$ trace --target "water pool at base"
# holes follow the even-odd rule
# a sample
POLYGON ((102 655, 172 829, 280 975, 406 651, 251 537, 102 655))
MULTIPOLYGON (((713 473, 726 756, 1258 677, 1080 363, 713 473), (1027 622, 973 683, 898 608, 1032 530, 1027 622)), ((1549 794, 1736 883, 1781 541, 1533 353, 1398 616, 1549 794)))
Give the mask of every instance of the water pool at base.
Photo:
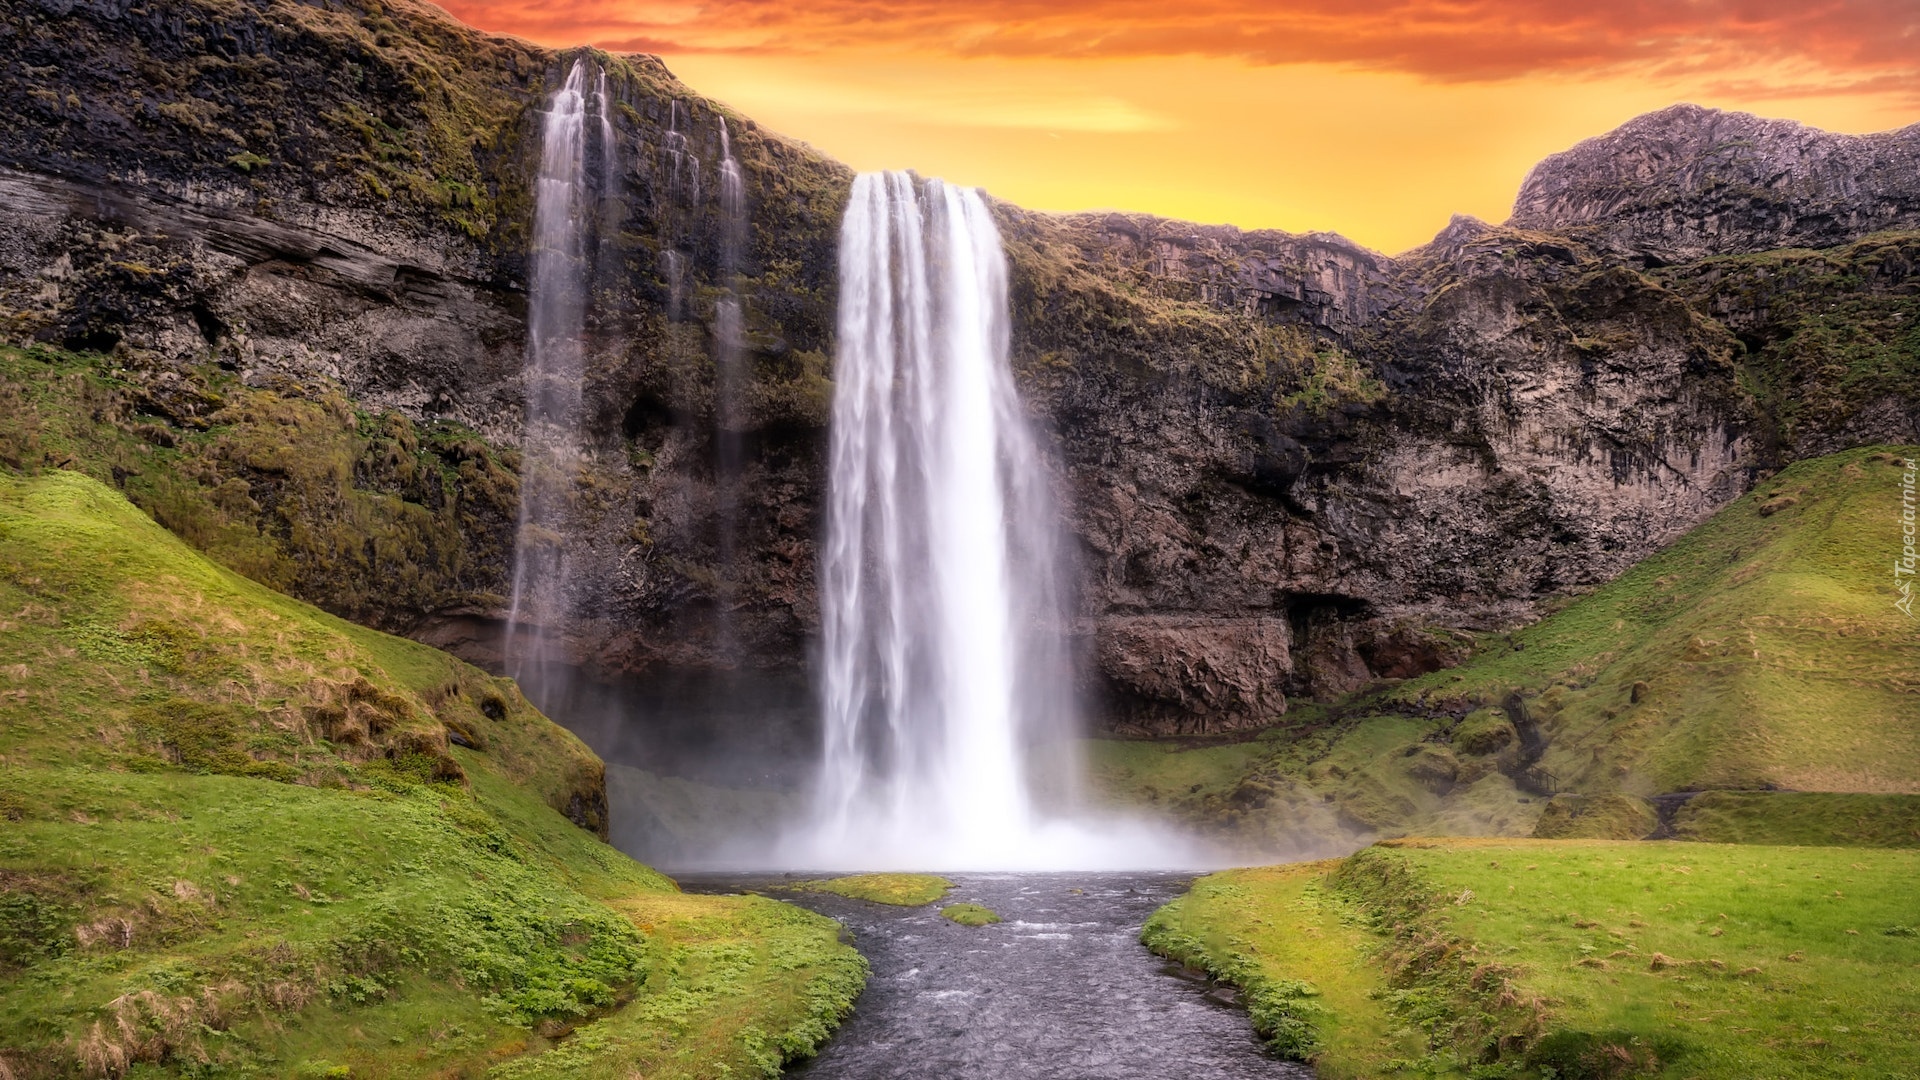
POLYGON ((895 907, 778 887, 809 875, 700 875, 681 879, 690 892, 762 891, 837 919, 872 966, 872 975, 854 1011, 815 1060, 794 1065, 787 1075, 808 1080, 1204 1080, 1311 1080, 1312 1070, 1266 1054, 1230 992, 1153 955, 1138 940, 1140 927, 1157 907, 1185 891, 1193 876, 1168 873, 944 874, 956 887, 940 902, 920 908, 895 907), (986 905, 1006 921, 975 929, 940 917, 941 905, 965 902, 986 905))

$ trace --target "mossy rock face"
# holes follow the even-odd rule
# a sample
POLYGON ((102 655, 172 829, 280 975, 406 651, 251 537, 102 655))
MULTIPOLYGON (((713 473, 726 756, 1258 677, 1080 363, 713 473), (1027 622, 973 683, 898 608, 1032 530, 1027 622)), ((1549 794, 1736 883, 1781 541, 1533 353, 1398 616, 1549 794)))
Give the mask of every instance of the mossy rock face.
POLYGON ((1554 797, 1546 806, 1533 833, 1536 839, 1641 839, 1653 833, 1659 826, 1659 817, 1653 807, 1643 799, 1618 793, 1598 796, 1563 795, 1554 797))
POLYGON ((1403 766, 1408 776, 1435 793, 1443 793, 1451 788, 1460 774, 1460 764, 1453 752, 1444 747, 1429 743, 1421 743, 1407 749, 1403 766))
POLYGON ((1470 713, 1452 732, 1452 745, 1457 754, 1482 756, 1498 754, 1519 740, 1517 732, 1503 709, 1483 708, 1470 713))
POLYGON ((800 887, 866 901, 899 906, 916 907, 934 903, 953 887, 949 880, 935 875, 908 873, 870 873, 805 883, 800 887))
MULTIPOLYGON (((519 492, 517 451, 496 447, 473 431, 451 422, 422 425, 397 412, 363 413, 335 386, 282 384, 275 391, 250 386, 215 365, 182 370, 42 347, 27 351, 0 346, 0 406, 10 418, 0 426, 0 464, 27 471, 57 466, 80 471, 116 488, 190 545, 258 582, 312 601, 337 615, 379 628, 408 628, 433 611, 496 608, 507 593, 519 492)), ((178 649, 156 640, 152 648, 178 649)))
POLYGON ((962 926, 977 927, 1003 922, 1002 918, 991 909, 982 905, 967 903, 946 905, 940 911, 941 916, 962 926))

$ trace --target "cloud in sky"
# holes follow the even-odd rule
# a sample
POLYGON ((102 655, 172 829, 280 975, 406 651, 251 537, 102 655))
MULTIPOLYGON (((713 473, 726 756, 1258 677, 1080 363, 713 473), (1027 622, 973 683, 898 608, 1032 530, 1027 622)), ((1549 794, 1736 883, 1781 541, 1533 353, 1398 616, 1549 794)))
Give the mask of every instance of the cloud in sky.
POLYGON ((574 0, 441 0, 454 15, 474 25, 559 47, 583 44, 660 55, 687 84, 860 169, 915 168, 1042 210, 1122 208, 1247 227, 1335 230, 1387 251, 1428 240, 1457 211, 1502 220, 1525 171, 1542 157, 1675 100, 1794 118, 1837 131, 1874 131, 1920 121, 1920 0, 827 0, 574 0))
POLYGON ((1080 0, 988 0, 958 4, 945 0, 720 0, 677 4, 592 0, 562 6, 518 0, 450 0, 445 6, 468 22, 553 44, 589 42, 614 50, 677 54, 793 55, 881 47, 961 57, 1126 59, 1156 57, 1213 57, 1257 65, 1333 63, 1445 82, 1504 80, 1539 74, 1647 72, 1663 78, 1743 71, 1761 63, 1790 63, 1811 83, 1844 89, 1906 80, 1908 92, 1920 99, 1920 5, 1911 0, 1296 0, 1280 3, 1237 0, 1080 0))

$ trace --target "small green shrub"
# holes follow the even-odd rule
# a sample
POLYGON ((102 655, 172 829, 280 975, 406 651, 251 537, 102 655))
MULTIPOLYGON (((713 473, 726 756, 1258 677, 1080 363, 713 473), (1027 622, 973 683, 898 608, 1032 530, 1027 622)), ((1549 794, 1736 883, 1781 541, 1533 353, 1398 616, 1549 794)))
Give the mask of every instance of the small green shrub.
POLYGON ((946 905, 940 911, 941 916, 962 926, 977 927, 998 923, 1002 921, 1001 917, 991 909, 982 905, 967 903, 946 905))

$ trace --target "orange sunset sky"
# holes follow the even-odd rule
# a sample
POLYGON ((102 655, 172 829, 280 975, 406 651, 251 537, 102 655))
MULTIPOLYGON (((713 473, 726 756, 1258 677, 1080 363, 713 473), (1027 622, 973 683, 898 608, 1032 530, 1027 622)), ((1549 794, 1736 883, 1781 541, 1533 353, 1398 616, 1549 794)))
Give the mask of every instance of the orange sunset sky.
POLYGON ((1501 221, 1532 162, 1641 113, 1680 101, 1796 119, 1835 131, 1871 132, 1920 122, 1920 0, 1289 0, 984 0, 946 4, 925 0, 692 0, 658 3, 635 0, 446 0, 446 8, 469 24, 555 46, 582 44, 660 55, 689 86, 861 169, 914 168, 1042 210, 1118 208, 1249 227, 1336 231, 1388 253, 1427 241, 1456 211, 1501 221))

